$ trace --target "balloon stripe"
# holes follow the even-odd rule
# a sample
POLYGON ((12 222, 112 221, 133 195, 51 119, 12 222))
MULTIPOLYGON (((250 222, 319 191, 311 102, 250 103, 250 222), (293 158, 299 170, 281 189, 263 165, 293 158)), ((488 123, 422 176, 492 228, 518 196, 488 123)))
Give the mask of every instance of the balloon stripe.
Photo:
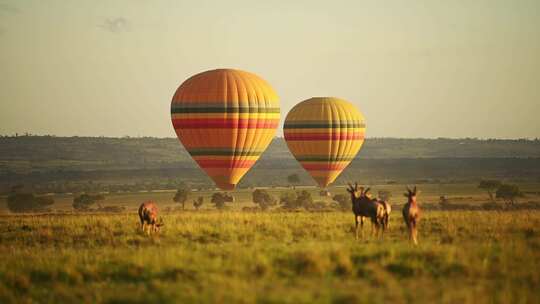
POLYGON ((239 162, 233 158, 234 159, 224 160, 217 160, 213 159, 205 160, 197 160, 197 162, 201 167, 218 168, 229 168, 227 167, 236 168, 250 168, 255 162, 255 160, 247 160, 239 162))
POLYGON ((332 122, 330 123, 322 121, 314 121, 312 122, 286 122, 284 125, 284 129, 302 129, 315 128, 313 129, 322 128, 365 128, 365 122, 332 122))
POLYGON ((196 119, 173 119, 173 125, 175 129, 190 128, 204 129, 213 128, 229 128, 246 129, 250 128, 263 129, 274 129, 278 127, 279 121, 278 119, 235 119, 237 118, 229 119, 210 119, 198 118, 196 119))
POLYGON ((296 159, 301 162, 328 162, 333 161, 331 162, 347 161, 349 162, 355 159, 355 156, 336 156, 338 157, 330 156, 297 156, 296 159))
POLYGON ((196 149, 192 150, 188 149, 189 154, 193 156, 260 156, 262 153, 262 151, 245 151, 239 150, 241 151, 235 150, 198 150, 196 149))
POLYGON ((295 134, 285 133, 285 140, 290 141, 306 141, 329 140, 364 140, 364 134, 360 133, 356 133, 351 134, 345 133, 305 133, 295 134))
POLYGON ((341 170, 347 167, 348 163, 344 164, 336 163, 331 163, 309 164, 301 163, 303 167, 307 170, 323 170, 330 171, 337 170, 341 170))
POLYGON ((234 107, 210 107, 206 108, 198 107, 171 107, 171 114, 192 113, 280 113, 279 108, 256 108, 234 107))

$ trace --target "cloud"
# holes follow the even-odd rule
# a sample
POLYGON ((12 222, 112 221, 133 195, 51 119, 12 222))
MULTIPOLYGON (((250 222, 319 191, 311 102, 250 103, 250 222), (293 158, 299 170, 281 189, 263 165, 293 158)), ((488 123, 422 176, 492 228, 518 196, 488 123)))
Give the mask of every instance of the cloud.
POLYGON ((115 18, 109 18, 105 19, 103 23, 97 26, 107 31, 115 33, 129 31, 130 27, 128 20, 122 17, 119 17, 115 18))

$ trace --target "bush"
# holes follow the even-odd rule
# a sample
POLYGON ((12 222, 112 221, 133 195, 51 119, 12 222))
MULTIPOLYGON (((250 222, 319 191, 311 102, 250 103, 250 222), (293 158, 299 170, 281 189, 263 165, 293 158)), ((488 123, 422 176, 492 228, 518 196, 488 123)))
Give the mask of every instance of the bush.
POLYGON ((222 209, 225 207, 225 203, 228 202, 233 202, 233 197, 230 195, 224 193, 220 193, 218 192, 213 194, 211 200, 212 204, 214 204, 217 209, 222 209))
POLYGON ((105 199, 104 195, 99 194, 95 195, 89 194, 82 194, 75 197, 74 196, 73 203, 73 207, 75 210, 82 211, 86 211, 90 210, 92 205, 99 201, 101 201, 105 199))
POLYGON ((32 193, 23 193, 18 190, 13 190, 8 196, 7 201, 7 205, 8 209, 12 212, 22 212, 43 211, 47 211, 46 207, 54 204, 54 200, 52 197, 44 196, 36 196, 32 193))
POLYGON ((277 201, 276 199, 265 190, 260 189, 256 189, 252 194, 252 199, 255 204, 259 205, 259 207, 263 210, 265 210, 272 206, 276 205, 277 201))
POLYGON ((300 191, 288 191, 282 194, 280 198, 280 202, 283 206, 283 208, 289 209, 304 208, 308 209, 313 207, 313 199, 310 193, 305 190, 300 191))

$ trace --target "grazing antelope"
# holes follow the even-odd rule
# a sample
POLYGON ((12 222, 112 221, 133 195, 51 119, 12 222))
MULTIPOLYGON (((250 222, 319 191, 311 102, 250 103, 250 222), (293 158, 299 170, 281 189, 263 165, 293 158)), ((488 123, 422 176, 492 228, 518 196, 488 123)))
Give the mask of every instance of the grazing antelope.
POLYGON ((381 220, 384 213, 383 207, 375 201, 374 201, 365 195, 369 190, 369 188, 364 191, 363 187, 358 188, 358 184, 356 182, 354 187, 349 183, 349 188, 346 189, 351 194, 352 210, 355 216, 355 238, 358 239, 358 235, 359 225, 363 235, 363 227, 364 217, 369 218, 372 224, 372 232, 375 230, 378 236, 379 232, 379 228, 382 222, 381 220))
POLYGON ((416 185, 412 191, 407 187, 407 193, 403 194, 409 199, 403 208, 403 217, 408 229, 409 236, 409 240, 412 240, 415 245, 417 244, 417 228, 420 218, 420 209, 417 203, 416 196, 417 198, 417 190, 416 185))
POLYGON ((158 210, 157 206, 153 201, 148 201, 141 204, 139 208, 138 213, 140 220, 143 233, 146 232, 146 226, 149 224, 150 228, 147 233, 149 234, 152 232, 159 232, 160 227, 164 225, 162 218, 158 224, 157 219, 158 210))

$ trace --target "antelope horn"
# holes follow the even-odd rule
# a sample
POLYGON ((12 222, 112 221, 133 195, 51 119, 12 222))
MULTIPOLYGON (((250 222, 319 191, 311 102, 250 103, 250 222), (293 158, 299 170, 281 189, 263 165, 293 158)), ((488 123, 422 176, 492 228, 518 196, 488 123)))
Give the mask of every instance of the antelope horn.
POLYGON ((417 191, 417 187, 415 185, 414 188, 414 192, 413 192, 416 196, 417 191))
POLYGON ((355 190, 359 189, 358 188, 358 184, 359 183, 355 182, 355 190))

